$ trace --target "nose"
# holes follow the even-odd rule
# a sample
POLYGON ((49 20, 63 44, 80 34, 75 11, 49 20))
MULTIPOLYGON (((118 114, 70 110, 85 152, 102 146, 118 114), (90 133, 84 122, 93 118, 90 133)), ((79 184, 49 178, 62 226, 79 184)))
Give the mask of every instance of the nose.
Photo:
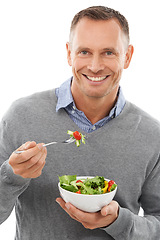
POLYGON ((95 73, 100 72, 98 71, 104 70, 105 66, 103 62, 103 59, 98 55, 93 55, 90 60, 90 62, 89 62, 87 67, 88 69, 89 70, 95 73))

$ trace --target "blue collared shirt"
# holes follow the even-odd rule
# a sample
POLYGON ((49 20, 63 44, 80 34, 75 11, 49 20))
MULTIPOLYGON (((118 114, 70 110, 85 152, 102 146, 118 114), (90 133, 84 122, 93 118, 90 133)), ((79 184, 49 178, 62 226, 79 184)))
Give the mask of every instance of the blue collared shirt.
POLYGON ((118 93, 118 97, 117 101, 115 105, 111 110, 108 116, 100 120, 93 125, 83 112, 77 109, 72 96, 71 89, 71 83, 72 77, 66 81, 58 88, 56 88, 56 94, 58 101, 57 99, 56 111, 57 111, 62 108, 64 108, 67 112, 70 117, 78 126, 80 128, 84 131, 88 133, 92 132, 101 127, 108 122, 119 115, 121 112, 126 102, 120 86, 118 93))

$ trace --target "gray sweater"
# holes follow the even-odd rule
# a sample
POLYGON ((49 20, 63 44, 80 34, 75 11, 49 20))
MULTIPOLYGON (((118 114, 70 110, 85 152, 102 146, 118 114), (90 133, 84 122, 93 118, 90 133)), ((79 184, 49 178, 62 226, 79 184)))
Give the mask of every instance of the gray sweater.
POLYGON ((16 240, 84 240, 109 240, 113 239, 120 240, 160 240, 160 159, 159 155, 160 151, 160 126, 159 122, 153 119, 147 114, 132 104, 127 102, 121 114, 101 128, 87 135, 86 145, 81 145, 78 149, 74 144, 49 146, 46 163, 41 176, 35 179, 25 179, 14 174, 7 160, 13 151, 22 144, 29 140, 33 140, 37 142, 50 142, 54 140, 59 141, 66 139, 69 136, 66 134, 67 130, 77 130, 83 133, 69 117, 63 108, 57 114, 55 110, 57 100, 53 90, 35 94, 26 98, 21 99, 15 102, 2 120, 0 128, 0 223, 4 222, 10 214, 15 205, 17 223, 16 232, 16 240), (70 218, 60 206, 54 201, 59 195, 58 186, 58 176, 65 174, 90 175, 94 176, 98 175, 103 176, 109 179, 114 179, 118 185, 118 189, 115 199, 120 204, 119 218, 107 228, 91 230, 85 229, 81 224, 70 218), (144 209, 144 217, 137 216, 140 206, 144 209))

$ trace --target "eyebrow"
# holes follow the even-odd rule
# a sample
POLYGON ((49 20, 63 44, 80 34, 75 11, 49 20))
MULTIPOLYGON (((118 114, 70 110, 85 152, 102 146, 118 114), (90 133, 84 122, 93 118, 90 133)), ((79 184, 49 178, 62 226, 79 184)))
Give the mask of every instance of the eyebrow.
POLYGON ((81 47, 81 46, 77 48, 76 51, 77 52, 86 50, 84 51, 90 51, 92 49, 85 47, 81 47))
POLYGON ((104 48, 103 51, 110 51, 116 54, 119 52, 114 48, 110 47, 112 48, 104 48))
MULTIPOLYGON (((105 52, 106 50, 106 52, 109 51, 113 52, 113 53, 117 54, 119 52, 114 48, 110 47, 108 48, 104 48, 101 50, 105 52)), ((90 51, 91 49, 87 47, 81 47, 81 46, 77 48, 76 51, 76 52, 83 51, 90 51)))

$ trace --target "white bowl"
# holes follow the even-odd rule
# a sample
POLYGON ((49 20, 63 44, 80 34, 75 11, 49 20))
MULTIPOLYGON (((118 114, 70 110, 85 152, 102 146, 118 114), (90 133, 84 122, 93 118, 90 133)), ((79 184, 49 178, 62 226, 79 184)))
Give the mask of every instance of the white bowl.
MULTIPOLYGON (((84 194, 78 194, 64 189, 60 187, 60 183, 58 183, 58 187, 60 192, 61 197, 63 198, 65 202, 69 202, 76 207, 81 210, 87 212, 95 212, 99 211, 103 207, 111 202, 115 195, 117 190, 117 187, 111 192, 103 194, 88 195, 84 194)), ((80 176, 76 178, 79 179, 94 178, 91 176, 80 176)), ((110 181, 109 179, 105 179, 105 180, 110 181)))

